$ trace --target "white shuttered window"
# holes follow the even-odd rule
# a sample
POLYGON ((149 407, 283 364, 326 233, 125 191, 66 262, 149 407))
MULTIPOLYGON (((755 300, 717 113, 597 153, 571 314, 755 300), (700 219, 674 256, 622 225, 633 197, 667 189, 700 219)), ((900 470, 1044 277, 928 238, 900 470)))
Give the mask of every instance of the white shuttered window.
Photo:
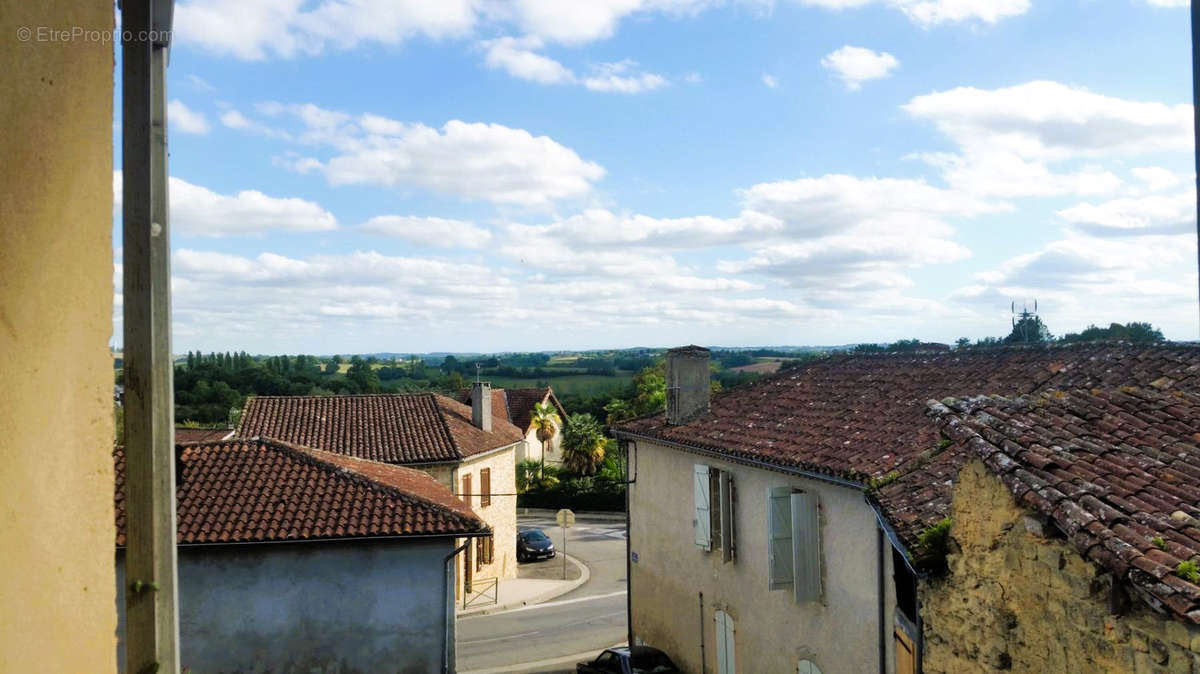
POLYGON ((717 610, 714 615, 716 643, 717 674, 736 674, 735 651, 735 639, 734 620, 729 614, 721 610, 717 610))
POLYGON ((773 590, 793 587, 794 579, 791 514, 790 497, 793 490, 789 487, 768 488, 767 500, 769 578, 769 589, 773 590))
POLYGON ((769 583, 769 590, 792 589, 796 603, 821 600, 820 557, 819 502, 816 493, 795 491, 790 487, 772 487, 767 492, 769 583))
POLYGON ((711 490, 708 465, 695 464, 693 480, 694 490, 694 536, 695 544, 705 550, 711 550, 712 545, 711 534, 711 490))

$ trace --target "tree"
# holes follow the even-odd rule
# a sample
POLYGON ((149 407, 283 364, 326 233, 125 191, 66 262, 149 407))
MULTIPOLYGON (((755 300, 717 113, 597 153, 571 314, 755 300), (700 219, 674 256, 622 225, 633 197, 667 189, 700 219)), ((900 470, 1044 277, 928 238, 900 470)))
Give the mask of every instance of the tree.
POLYGON ((605 456, 605 438, 599 421, 589 414, 583 413, 569 415, 563 433, 562 446, 563 462, 568 469, 580 475, 590 475, 595 473, 605 456))
POLYGON ((327 375, 332 375, 337 373, 340 365, 340 355, 334 355, 328 359, 325 364, 323 373, 327 375))
POLYGON ((364 360, 359 356, 353 356, 350 362, 351 363, 346 373, 346 379, 356 384, 361 392, 368 393, 377 393, 380 389, 380 383, 378 375, 375 371, 370 362, 364 360))
POLYGON ((542 445, 542 455, 541 462, 543 472, 545 465, 545 454, 548 441, 553 438, 558 429, 562 424, 562 419, 550 403, 535 403, 531 420, 531 427, 536 429, 536 436, 542 445))
POLYGON ((1035 343, 1045 343, 1053 340, 1053 336, 1039 317, 1026 315, 1015 322, 1011 333, 1005 338, 1004 342, 1010 344, 1035 343))
POLYGON ((970 347, 971 343, 970 339, 966 337, 961 337, 956 340, 955 344, 956 348, 960 349, 970 347))

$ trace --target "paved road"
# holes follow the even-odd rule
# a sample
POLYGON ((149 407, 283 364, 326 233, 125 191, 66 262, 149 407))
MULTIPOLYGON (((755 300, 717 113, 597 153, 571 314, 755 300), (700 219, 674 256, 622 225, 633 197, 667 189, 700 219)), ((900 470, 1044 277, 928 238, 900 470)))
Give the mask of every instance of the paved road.
MULTIPOLYGON (((582 515, 567 533, 566 552, 590 567, 591 576, 588 582, 571 592, 546 603, 492 614, 460 618, 457 627, 458 667, 459 671, 512 667, 511 671, 574 672, 574 664, 551 667, 520 667, 522 663, 550 660, 558 657, 600 650, 626 638, 625 522, 585 519, 582 515)), ((558 551, 563 549, 562 532, 551 518, 521 517, 518 522, 519 529, 540 528, 553 540, 558 551)), ((560 558, 533 563, 539 565, 561 565, 560 558)))

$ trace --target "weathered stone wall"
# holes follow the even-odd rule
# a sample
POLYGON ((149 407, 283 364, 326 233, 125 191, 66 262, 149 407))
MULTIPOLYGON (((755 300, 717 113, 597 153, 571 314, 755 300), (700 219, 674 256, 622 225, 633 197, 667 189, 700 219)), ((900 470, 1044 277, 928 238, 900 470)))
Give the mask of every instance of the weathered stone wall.
POLYGON ((1156 614, 1134 598, 1123 616, 1109 614, 1111 575, 1087 560, 1064 540, 1041 537, 1037 522, 1018 506, 1000 480, 978 461, 962 469, 955 490, 952 538, 958 547, 948 557, 949 575, 922 582, 921 594, 924 629, 924 670, 927 674, 1005 671, 1021 672, 1168 672, 1174 674, 1200 674, 1200 629, 1156 614))

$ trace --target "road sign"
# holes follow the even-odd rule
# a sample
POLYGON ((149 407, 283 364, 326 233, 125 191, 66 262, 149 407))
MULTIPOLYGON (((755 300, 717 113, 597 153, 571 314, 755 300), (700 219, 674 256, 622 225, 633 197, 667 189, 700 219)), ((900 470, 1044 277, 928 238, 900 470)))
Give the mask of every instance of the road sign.
POLYGON ((560 509, 556 514, 556 521, 559 526, 565 528, 570 528, 574 526, 575 522, 575 514, 569 509, 560 509))

